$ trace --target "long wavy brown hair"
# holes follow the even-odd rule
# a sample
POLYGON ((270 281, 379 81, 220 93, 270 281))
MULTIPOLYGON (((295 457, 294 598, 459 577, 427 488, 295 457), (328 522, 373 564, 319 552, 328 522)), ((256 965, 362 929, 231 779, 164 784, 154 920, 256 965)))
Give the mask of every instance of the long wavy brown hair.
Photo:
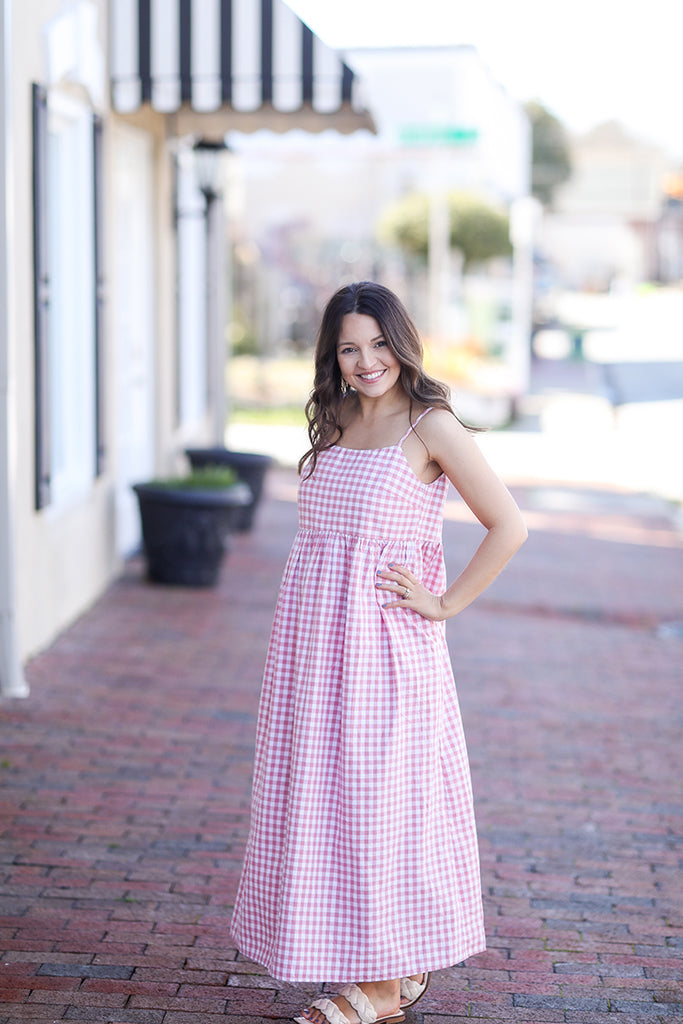
POLYGON ((308 476, 314 471, 319 453, 337 442, 343 434, 342 413, 347 387, 342 378, 337 357, 337 349, 344 316, 351 313, 368 315, 375 319, 389 347, 401 365, 400 380, 410 401, 409 416, 411 424, 413 405, 443 408, 455 416, 450 401, 450 390, 447 385, 430 377, 423 368, 423 346, 417 330, 400 299, 386 287, 369 280, 343 286, 333 295, 325 308, 316 342, 314 386, 305 409, 308 422, 308 433, 311 446, 299 461, 299 473, 306 467, 308 476))

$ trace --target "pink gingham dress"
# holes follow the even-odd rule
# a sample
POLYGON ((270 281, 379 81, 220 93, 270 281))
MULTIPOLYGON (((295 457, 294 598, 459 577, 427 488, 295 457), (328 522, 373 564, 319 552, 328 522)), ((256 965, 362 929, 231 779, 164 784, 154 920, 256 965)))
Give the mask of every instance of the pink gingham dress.
POLYGON ((485 948, 478 853, 467 755, 443 623, 430 622, 411 609, 383 609, 388 593, 376 588, 376 573, 393 560, 407 566, 436 593, 446 588, 441 536, 447 477, 425 484, 416 477, 403 453, 402 441, 386 448, 358 450, 335 446, 321 452, 314 473, 300 481, 299 528, 284 572, 268 653, 258 722, 251 830, 230 931, 242 954, 264 965, 274 978, 291 981, 357 982, 401 977, 454 965, 485 948))

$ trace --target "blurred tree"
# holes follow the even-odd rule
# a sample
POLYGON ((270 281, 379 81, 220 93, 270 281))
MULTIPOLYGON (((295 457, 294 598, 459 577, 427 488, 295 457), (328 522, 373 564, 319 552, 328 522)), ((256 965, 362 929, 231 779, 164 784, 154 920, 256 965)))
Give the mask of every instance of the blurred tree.
MULTIPOLYGON (((451 192, 448 197, 450 244, 461 251, 463 258, 463 270, 469 269, 473 264, 512 253, 509 237, 509 219, 506 213, 492 205, 475 193, 463 192, 451 192)), ((378 235, 381 242, 398 247, 406 252, 424 258, 428 255, 430 200, 428 195, 419 193, 406 196, 386 210, 378 225, 378 235)))
POLYGON ((449 205, 451 228, 451 244, 462 252, 464 260, 464 269, 468 269, 470 265, 498 257, 512 255, 512 249, 509 233, 509 218, 506 212, 488 203, 474 193, 454 192, 449 197, 449 205))
POLYGON ((421 193, 410 193, 385 209, 378 222, 377 233, 380 242, 389 246, 395 246, 407 253, 424 258, 428 252, 429 220, 429 195, 421 193))
POLYGON ((537 101, 531 101, 526 104, 526 110, 531 122, 532 132, 532 194, 545 206, 551 206, 556 188, 570 177, 572 169, 568 142, 566 132, 561 122, 537 101))

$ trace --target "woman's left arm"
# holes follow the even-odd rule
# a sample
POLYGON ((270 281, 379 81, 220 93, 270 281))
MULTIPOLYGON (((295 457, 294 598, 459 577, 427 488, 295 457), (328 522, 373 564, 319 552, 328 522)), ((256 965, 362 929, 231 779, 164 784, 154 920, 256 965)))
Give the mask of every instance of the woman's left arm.
POLYGON ((465 608, 491 584, 527 537, 527 530, 520 512, 511 494, 486 461, 471 434, 446 410, 434 410, 420 422, 420 436, 427 448, 430 461, 437 464, 450 480, 473 513, 486 529, 487 533, 468 564, 443 594, 434 595, 405 567, 393 564, 381 573, 383 589, 398 594, 400 599, 388 601, 386 608, 411 608, 431 620, 441 620, 453 617, 465 608), (407 589, 409 597, 402 597, 407 589))

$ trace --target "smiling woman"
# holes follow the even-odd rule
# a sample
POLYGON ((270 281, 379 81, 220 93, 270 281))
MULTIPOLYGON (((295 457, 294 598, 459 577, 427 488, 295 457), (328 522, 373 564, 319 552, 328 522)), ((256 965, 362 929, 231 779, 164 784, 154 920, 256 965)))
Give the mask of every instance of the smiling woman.
POLYGON ((295 1019, 300 1024, 403 1024, 404 1010, 424 996, 431 971, 453 965, 485 948, 477 845, 467 756, 443 621, 461 612, 494 579, 527 535, 515 502, 450 409, 447 388, 424 374, 420 338, 401 301, 385 287, 368 281, 342 287, 327 303, 316 345, 316 377, 308 409, 312 447, 303 460, 298 496, 299 528, 284 572, 266 663, 259 716, 250 836, 231 929, 237 947, 282 980, 343 982, 338 997, 317 999, 295 1019), (486 537, 456 580, 447 588, 441 538, 445 499, 451 482, 486 529, 486 537))

